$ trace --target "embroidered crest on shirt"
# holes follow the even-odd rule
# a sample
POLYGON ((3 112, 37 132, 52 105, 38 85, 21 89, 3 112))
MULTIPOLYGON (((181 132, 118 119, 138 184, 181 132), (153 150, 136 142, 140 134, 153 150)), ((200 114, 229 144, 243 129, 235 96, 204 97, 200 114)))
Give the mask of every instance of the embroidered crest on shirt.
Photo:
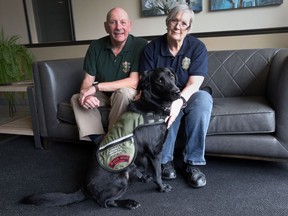
POLYGON ((122 70, 125 74, 126 73, 130 71, 130 62, 125 61, 125 62, 122 63, 122 70))
POLYGON ((190 58, 186 57, 182 60, 182 67, 185 71, 186 70, 189 68, 191 62, 190 58))

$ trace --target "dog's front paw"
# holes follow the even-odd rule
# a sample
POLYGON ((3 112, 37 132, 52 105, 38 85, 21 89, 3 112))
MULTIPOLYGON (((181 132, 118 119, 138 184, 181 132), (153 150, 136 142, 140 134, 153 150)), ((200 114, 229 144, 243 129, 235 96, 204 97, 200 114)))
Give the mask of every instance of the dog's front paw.
POLYGON ((140 207, 140 205, 137 201, 130 199, 126 199, 122 200, 111 200, 106 203, 106 207, 118 207, 127 208, 133 210, 139 207, 140 207))
POLYGON ((170 192, 172 190, 172 186, 168 184, 163 184, 161 185, 163 186, 159 187, 159 191, 162 192, 170 192))
POLYGON ((133 200, 127 200, 126 206, 125 207, 129 209, 133 210, 141 206, 137 201, 133 200))

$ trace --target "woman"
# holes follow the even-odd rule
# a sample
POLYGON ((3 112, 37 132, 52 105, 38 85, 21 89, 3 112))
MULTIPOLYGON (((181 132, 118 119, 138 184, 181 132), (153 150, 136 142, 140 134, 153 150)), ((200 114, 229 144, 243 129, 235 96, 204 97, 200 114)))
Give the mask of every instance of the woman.
POLYGON ((183 153, 183 158, 186 168, 185 172, 187 175, 189 185, 195 188, 206 186, 206 178, 203 172, 200 171, 199 166, 207 164, 204 156, 205 150, 205 139, 207 132, 210 119, 213 101, 211 95, 205 91, 199 90, 207 73, 208 67, 207 54, 207 50, 204 44, 199 40, 188 34, 194 18, 194 12, 186 5, 179 5, 170 10, 166 19, 167 33, 160 37, 152 41, 144 48, 144 52, 141 58, 140 65, 140 73, 151 70, 158 67, 172 67, 178 76, 178 81, 177 85, 181 90, 181 97, 172 103, 168 124, 169 130, 162 152, 162 179, 172 179, 176 178, 176 172, 174 168, 173 161, 174 147, 181 121, 185 124, 185 147, 183 153))

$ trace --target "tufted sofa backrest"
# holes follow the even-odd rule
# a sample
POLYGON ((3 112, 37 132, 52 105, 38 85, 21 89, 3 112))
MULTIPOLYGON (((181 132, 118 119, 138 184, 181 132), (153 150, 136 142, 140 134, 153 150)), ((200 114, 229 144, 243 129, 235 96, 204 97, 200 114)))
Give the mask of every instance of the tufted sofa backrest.
POLYGON ((251 96, 266 96, 267 85, 272 59, 279 50, 280 49, 247 49, 245 50, 238 50, 216 51, 208 51, 208 75, 204 81, 203 86, 210 86, 212 89, 212 97, 228 97, 251 96))

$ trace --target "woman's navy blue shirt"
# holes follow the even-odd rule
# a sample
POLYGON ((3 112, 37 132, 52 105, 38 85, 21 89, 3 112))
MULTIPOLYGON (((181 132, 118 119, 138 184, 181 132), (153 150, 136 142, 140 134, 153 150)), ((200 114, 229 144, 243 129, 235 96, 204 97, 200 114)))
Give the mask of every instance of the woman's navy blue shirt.
POLYGON ((185 87, 189 77, 194 75, 199 76, 206 76, 208 72, 208 62, 207 51, 206 47, 203 42, 196 38, 188 34, 184 39, 181 49, 175 57, 171 54, 168 47, 167 38, 167 34, 165 34, 160 37, 156 39, 151 41, 144 49, 143 53, 141 57, 139 68, 140 75, 146 71, 150 71, 156 68, 161 67, 171 67, 176 72, 178 79, 177 85, 181 90, 185 87))

